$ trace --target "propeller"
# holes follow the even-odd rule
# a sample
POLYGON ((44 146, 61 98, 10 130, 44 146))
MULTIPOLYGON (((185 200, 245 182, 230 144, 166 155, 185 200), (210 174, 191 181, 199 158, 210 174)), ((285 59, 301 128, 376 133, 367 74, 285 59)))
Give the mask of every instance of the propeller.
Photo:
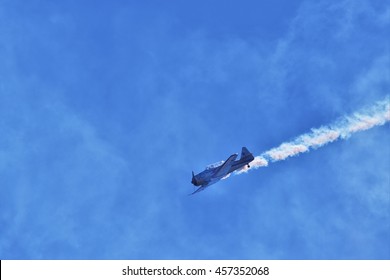
POLYGON ((192 179, 191 183, 195 185, 197 185, 197 181, 195 177, 193 170, 192 172, 192 179))

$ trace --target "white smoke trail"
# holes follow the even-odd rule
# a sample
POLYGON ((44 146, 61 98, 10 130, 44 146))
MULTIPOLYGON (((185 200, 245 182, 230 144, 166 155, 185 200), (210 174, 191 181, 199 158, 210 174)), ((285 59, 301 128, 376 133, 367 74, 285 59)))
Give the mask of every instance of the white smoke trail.
MULTIPOLYGON (((286 143, 282 143, 279 147, 273 148, 256 157, 250 164, 253 169, 267 166, 270 162, 274 162, 284 160, 289 157, 295 156, 303 152, 307 152, 311 149, 315 149, 339 139, 345 139, 357 132, 367 130, 375 126, 383 125, 390 120, 390 99, 388 95, 384 100, 377 102, 374 106, 364 109, 349 116, 344 117, 332 124, 315 129, 312 129, 311 132, 299 136, 292 141, 286 143)), ((246 167, 236 172, 234 174, 240 174, 248 171, 250 169, 246 167)))

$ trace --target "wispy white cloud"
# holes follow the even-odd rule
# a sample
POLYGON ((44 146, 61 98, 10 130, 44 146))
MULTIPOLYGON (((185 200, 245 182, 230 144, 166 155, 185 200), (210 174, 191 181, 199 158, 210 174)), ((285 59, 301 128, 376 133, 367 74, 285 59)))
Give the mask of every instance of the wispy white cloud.
MULTIPOLYGON (((99 136, 92 125, 60 101, 40 96, 38 101, 27 102, 28 96, 18 92, 13 96, 19 96, 25 105, 12 112, 4 108, 8 113, 7 120, 12 123, 1 124, 1 129, 8 132, 2 139, 3 144, 0 148, 2 157, 0 172, 3 178, 1 183, 4 196, 8 201, 3 207, 1 217, 5 224, 1 235, 0 246, 4 256, 46 258, 45 250, 53 246, 60 246, 57 257, 65 257, 68 252, 76 252, 94 230, 110 230, 104 226, 104 220, 109 220, 117 198, 117 190, 132 176, 132 172, 128 167, 127 162, 111 144, 99 136), (19 242, 23 249, 17 253, 12 253, 13 244, 19 242)), ((12 105, 9 98, 5 104, 12 105)))
MULTIPOLYGON (((346 145, 336 144, 312 154, 274 165, 269 158, 256 157, 253 166, 269 165, 266 171, 229 179, 205 195, 188 200, 190 170, 245 143, 251 150, 264 149, 300 133, 381 98, 388 93, 386 73, 388 58, 381 34, 388 23, 386 9, 373 9, 369 1, 344 1, 332 5, 327 1, 307 1, 298 10, 294 20, 285 19, 289 27, 276 41, 230 34, 216 39, 204 30, 177 30, 176 18, 167 11, 156 20, 133 17, 139 8, 115 10, 110 16, 120 20, 96 26, 107 28, 96 33, 93 24, 101 21, 90 12, 88 20, 83 17, 84 10, 74 13, 72 5, 64 16, 59 8, 37 24, 26 14, 19 23, 13 15, 10 32, 0 38, 1 47, 0 84, 0 127, 6 136, 0 137, 0 174, 1 186, 8 194, 1 204, 1 215, 0 251, 9 256, 31 257, 124 258, 247 258, 342 257, 364 256, 365 251, 354 246, 368 240, 370 245, 378 244, 374 238, 382 231, 374 219, 386 219, 380 208, 389 204, 383 197, 386 176, 382 171, 389 163, 378 155, 365 157, 364 167, 354 169, 350 161, 360 161, 359 156, 350 154, 364 152, 367 147, 382 143, 373 129, 350 140, 346 145), (44 62, 19 47, 25 45, 38 46, 38 54, 52 54, 44 62), (337 150, 343 163, 335 171, 327 161, 338 161, 337 150), (371 221, 359 209, 367 208, 373 217, 371 221), (373 162, 382 175, 368 170, 373 162), (312 164, 316 157, 323 169, 319 170, 312 164), (345 251, 336 252, 342 242, 347 243, 345 251), (50 44, 34 44, 50 37, 50 44), (102 39, 112 54, 98 44, 102 39), (359 238, 347 240, 351 233, 359 238), (34 30, 40 30, 40 35, 34 37, 34 30), (363 232, 371 226, 371 233, 363 232)), ((302 145, 284 146, 290 155, 342 137, 335 132, 327 138, 319 131, 316 137, 301 139, 302 145)), ((375 250, 369 256, 380 256, 381 249, 375 250)), ((0 21, 4 24, 7 14, 2 13, 0 21)), ((286 158, 275 150, 275 158, 286 158)))

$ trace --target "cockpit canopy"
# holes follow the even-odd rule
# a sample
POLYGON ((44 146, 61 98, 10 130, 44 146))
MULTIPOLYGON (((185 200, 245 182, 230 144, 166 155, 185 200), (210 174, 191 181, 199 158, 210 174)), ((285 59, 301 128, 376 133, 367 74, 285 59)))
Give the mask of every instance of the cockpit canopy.
POLYGON ((205 169, 207 170, 215 168, 221 166, 224 162, 225 161, 220 161, 215 163, 214 163, 206 166, 205 169))

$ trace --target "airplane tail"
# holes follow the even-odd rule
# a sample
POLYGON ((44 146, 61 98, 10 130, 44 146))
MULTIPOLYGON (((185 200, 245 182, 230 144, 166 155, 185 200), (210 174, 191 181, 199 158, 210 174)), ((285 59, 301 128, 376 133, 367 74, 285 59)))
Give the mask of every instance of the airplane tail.
POLYGON ((242 147, 241 158, 241 159, 246 157, 247 156, 252 155, 246 147, 242 147))

